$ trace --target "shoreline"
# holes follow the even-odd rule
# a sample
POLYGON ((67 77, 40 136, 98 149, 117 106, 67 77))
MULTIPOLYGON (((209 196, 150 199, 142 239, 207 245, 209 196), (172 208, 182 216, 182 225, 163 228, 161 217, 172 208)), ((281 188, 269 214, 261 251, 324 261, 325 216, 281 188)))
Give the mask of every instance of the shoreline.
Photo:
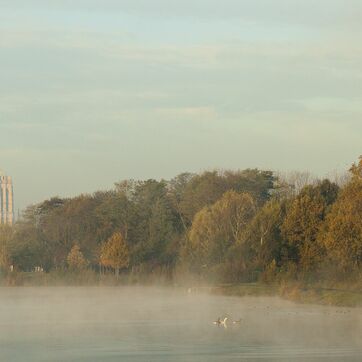
POLYGON ((274 296, 297 303, 304 304, 311 304, 342 307, 362 307, 362 289, 358 286, 347 284, 342 284, 337 287, 331 286, 309 285, 305 285, 292 282, 281 284, 252 283, 224 284, 210 284, 205 286, 180 284, 172 283, 169 279, 164 281, 152 279, 137 278, 133 280, 123 276, 117 279, 112 275, 104 275, 100 276, 94 273, 68 275, 50 274, 19 273, 10 277, 0 279, 0 287, 91 287, 117 287, 126 286, 163 287, 184 288, 189 292, 206 292, 215 295, 219 295, 239 297, 251 296, 256 297, 274 296))
POLYGON ((362 290, 354 290, 331 288, 318 287, 316 286, 303 287, 291 284, 282 286, 256 283, 246 284, 234 284, 211 287, 211 293, 216 294, 239 297, 250 296, 276 296, 281 298, 287 300, 302 304, 312 304, 328 306, 345 307, 362 307, 362 290))

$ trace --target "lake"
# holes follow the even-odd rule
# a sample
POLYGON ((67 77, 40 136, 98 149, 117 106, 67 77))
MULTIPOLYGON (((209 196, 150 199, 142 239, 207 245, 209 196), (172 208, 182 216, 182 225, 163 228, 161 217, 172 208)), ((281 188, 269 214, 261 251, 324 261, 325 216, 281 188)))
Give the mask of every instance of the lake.
POLYGON ((362 309, 357 309, 300 305, 272 297, 247 297, 243 298, 216 296, 200 293, 188 293, 186 289, 162 289, 149 287, 91 288, 0 288, 0 360, 8 362, 19 361, 138 361, 146 362, 161 361, 355 361, 362 361, 362 309), (230 319, 226 327, 212 324, 215 319, 226 316, 230 319), (241 324, 232 324, 241 317, 241 324))

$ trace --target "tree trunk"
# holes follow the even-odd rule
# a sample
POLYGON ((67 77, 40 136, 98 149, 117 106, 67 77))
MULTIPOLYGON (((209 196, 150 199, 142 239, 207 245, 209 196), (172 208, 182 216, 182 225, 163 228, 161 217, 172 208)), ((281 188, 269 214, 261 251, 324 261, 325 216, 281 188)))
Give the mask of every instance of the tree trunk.
POLYGON ((116 268, 115 271, 115 275, 118 280, 119 277, 119 268, 116 268))

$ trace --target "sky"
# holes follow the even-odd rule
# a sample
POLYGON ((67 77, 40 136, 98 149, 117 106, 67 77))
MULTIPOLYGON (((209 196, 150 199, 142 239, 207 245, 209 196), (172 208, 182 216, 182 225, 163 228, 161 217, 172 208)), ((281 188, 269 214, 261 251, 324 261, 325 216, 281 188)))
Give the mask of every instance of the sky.
POLYGON ((256 168, 278 170, 309 170, 314 174, 323 176, 334 170, 346 170, 362 153, 362 2, 358 0, 69 0, 0 0, 0 169, 14 178, 15 199, 16 207, 22 209, 28 205, 56 195, 67 197, 113 187, 114 182, 124 179, 170 178, 184 171, 198 172, 213 169, 235 169, 256 168))

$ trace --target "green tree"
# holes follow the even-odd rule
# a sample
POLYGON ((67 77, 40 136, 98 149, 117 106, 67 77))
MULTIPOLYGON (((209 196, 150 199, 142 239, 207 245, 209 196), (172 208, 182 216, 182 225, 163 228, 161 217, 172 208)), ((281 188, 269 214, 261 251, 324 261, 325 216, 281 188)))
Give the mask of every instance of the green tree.
POLYGON ((175 208, 170 196, 169 186, 166 181, 147 180, 136 185, 132 196, 135 212, 135 223, 132 231, 131 256, 132 267, 140 268, 145 271, 159 267, 165 266, 167 268, 174 264, 177 256, 177 244, 183 229, 181 220, 179 214, 175 208))
POLYGON ((117 186, 119 191, 104 193, 101 198, 99 204, 95 207, 96 223, 97 226, 96 231, 97 239, 104 240, 109 238, 116 230, 120 230, 127 240, 133 238, 132 233, 135 227, 136 221, 134 204, 129 199, 126 195, 125 191, 121 191, 120 186, 117 186))
POLYGON ((47 255, 51 256, 50 266, 54 268, 64 268, 67 264, 67 254, 76 241, 83 250, 87 251, 93 247, 95 231, 97 225, 94 215, 95 199, 88 195, 81 195, 71 199, 64 199, 54 198, 35 206, 34 210, 29 209, 23 219, 21 229, 31 228, 32 225, 36 230, 36 243, 42 245, 47 255))
POLYGON ((277 179, 272 171, 266 171, 255 169, 244 169, 246 170, 232 171, 225 171, 223 174, 228 190, 232 190, 236 191, 240 193, 247 193, 251 195, 259 207, 269 200, 273 193, 275 185, 277 179))
POLYGON ((173 206, 179 217, 182 225, 185 232, 187 232, 187 229, 190 225, 189 221, 186 215, 184 215, 184 211, 182 208, 181 204, 185 198, 186 191, 188 190, 188 185, 196 175, 191 173, 182 173, 175 177, 168 183, 168 187, 169 191, 168 193, 173 206))
POLYGON ((178 218, 171 205, 171 204, 167 198, 161 198, 152 206, 151 213, 149 220, 149 230, 147 243, 144 245, 146 254, 148 254, 146 259, 152 261, 153 264, 160 264, 171 265, 175 262, 176 254, 173 243, 177 240, 177 235, 179 235, 181 228, 178 218))
POLYGON ((248 169, 240 171, 219 171, 205 172, 199 175, 194 175, 183 189, 182 198, 179 204, 181 213, 189 226, 196 213, 206 206, 210 206, 218 200, 227 191, 234 191, 240 193, 247 193, 251 195, 258 206, 262 205, 270 198, 276 179, 271 171, 261 171, 257 169, 248 169))
POLYGON ((7 225, 1 225, 0 223, 0 268, 6 270, 8 269, 11 264, 11 253, 10 248, 13 237, 14 229, 11 227, 7 225))
POLYGON ((9 246, 9 248, 13 265, 18 269, 24 271, 31 271, 37 266, 41 266, 48 271, 52 264, 53 255, 52 250, 46 242, 41 231, 39 218, 37 214, 37 206, 31 206, 26 209, 21 220, 16 223, 13 227, 13 237, 9 246))
POLYGON ((227 187, 221 175, 216 171, 211 172, 204 172, 203 174, 192 177, 185 187, 182 197, 179 204, 180 210, 187 224, 190 225, 196 213, 206 206, 211 206, 215 202, 227 191, 227 187))

